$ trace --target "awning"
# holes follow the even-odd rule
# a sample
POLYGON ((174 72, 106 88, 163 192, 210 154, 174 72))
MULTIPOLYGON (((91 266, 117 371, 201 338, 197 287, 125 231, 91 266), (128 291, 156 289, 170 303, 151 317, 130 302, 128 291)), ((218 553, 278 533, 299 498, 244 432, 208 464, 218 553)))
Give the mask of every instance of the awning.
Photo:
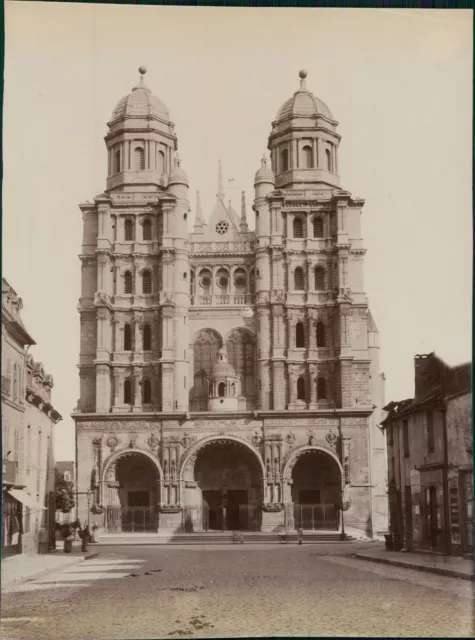
POLYGON ((31 496, 24 491, 19 489, 10 489, 8 492, 11 496, 20 502, 27 507, 33 510, 46 510, 46 508, 39 503, 31 496))

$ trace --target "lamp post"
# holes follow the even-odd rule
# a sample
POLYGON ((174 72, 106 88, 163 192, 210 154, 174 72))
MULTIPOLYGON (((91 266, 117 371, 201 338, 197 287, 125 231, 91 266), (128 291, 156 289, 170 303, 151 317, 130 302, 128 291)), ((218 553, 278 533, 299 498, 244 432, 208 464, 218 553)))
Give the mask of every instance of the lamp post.
POLYGON ((349 491, 350 487, 346 482, 341 489, 340 500, 341 522, 341 526, 340 541, 346 541, 346 536, 344 526, 344 512, 348 510, 350 505, 349 491))

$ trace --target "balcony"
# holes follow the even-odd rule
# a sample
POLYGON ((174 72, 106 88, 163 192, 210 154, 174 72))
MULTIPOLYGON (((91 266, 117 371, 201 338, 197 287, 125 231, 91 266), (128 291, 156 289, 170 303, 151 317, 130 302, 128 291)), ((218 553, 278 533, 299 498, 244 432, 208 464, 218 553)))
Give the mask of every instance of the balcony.
POLYGON ((251 294, 221 294, 219 295, 200 296, 196 295, 190 297, 190 306, 201 307, 232 306, 249 306, 255 302, 255 296, 251 294))
POLYGON ((8 484, 15 484, 17 480, 18 463, 14 461, 6 459, 2 459, 2 482, 8 484))

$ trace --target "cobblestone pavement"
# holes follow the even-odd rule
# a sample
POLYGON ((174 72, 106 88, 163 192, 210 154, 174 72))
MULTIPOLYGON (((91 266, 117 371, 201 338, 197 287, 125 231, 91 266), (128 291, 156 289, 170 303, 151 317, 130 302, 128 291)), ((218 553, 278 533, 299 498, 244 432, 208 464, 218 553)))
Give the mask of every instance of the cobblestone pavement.
POLYGON ((475 585, 469 582, 351 558, 351 546, 335 548, 330 545, 276 545, 248 548, 239 546, 204 548, 141 547, 101 548, 100 556, 46 577, 4 589, 2 600, 2 638, 66 640, 84 638, 153 638, 267 636, 337 636, 448 637, 473 636, 473 608, 475 601, 475 585))

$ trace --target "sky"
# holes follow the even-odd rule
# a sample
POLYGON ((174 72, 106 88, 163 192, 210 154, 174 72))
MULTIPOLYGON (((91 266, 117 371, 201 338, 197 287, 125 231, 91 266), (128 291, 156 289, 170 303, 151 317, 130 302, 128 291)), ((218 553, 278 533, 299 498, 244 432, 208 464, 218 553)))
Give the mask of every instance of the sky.
POLYGON ((182 165, 189 176, 192 229, 196 190, 200 191, 204 215, 209 218, 216 196, 218 159, 222 159, 227 194, 238 211, 242 189, 246 192, 250 225, 254 229, 252 210, 253 183, 278 107, 299 88, 298 70, 308 70, 307 87, 327 104, 340 125, 339 169, 343 188, 366 200, 362 220, 365 256, 365 287, 380 334, 380 364, 386 378, 386 401, 411 397, 414 389, 413 355, 435 351, 451 364, 471 361, 472 261, 472 12, 463 10, 281 9, 162 7, 52 3, 6 2, 3 164, 3 275, 24 301, 23 321, 37 343, 30 351, 54 377, 53 403, 63 417, 56 430, 56 458, 74 459, 74 423, 70 416, 78 399, 80 263, 82 219, 78 205, 104 191, 107 165, 104 137, 115 104, 139 81, 138 66, 147 65, 146 84, 168 107, 176 128, 182 165))

